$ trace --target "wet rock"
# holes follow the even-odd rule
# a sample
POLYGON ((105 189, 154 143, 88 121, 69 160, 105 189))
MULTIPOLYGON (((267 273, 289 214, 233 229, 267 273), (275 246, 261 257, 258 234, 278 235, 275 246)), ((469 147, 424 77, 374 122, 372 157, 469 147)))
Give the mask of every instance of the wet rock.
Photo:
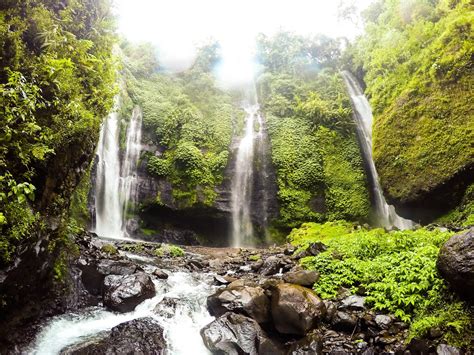
POLYGON ((140 318, 120 324, 112 329, 105 338, 83 344, 76 345, 60 353, 62 354, 75 355, 99 355, 126 354, 147 355, 155 354, 163 355, 166 348, 166 344, 163 335, 163 328, 155 321, 151 317, 140 318))
POLYGON ((316 243, 312 243, 302 251, 295 255, 295 258, 299 259, 304 257, 311 256, 315 256, 324 251, 327 249, 327 246, 320 242, 314 242, 316 243))
POLYGON ((279 273, 280 269, 282 269, 285 264, 283 263, 281 258, 275 255, 272 255, 265 259, 262 266, 260 270, 260 273, 265 276, 273 275, 279 273))
POLYGON ((379 315, 375 316, 375 322, 379 328, 384 329, 389 329, 389 328, 393 322, 393 318, 387 315, 379 315))
POLYGON ((260 270, 262 267, 264 263, 264 261, 262 260, 258 260, 254 262, 251 265, 251 269, 256 272, 260 270))
POLYGON ((366 310, 364 305, 365 301, 365 297, 364 297, 357 295, 352 295, 343 299, 339 308, 344 309, 348 309, 358 311, 366 310))
POLYGON ((214 353, 235 355, 246 354, 256 355, 259 354, 283 354, 279 346, 271 341, 266 335, 255 320, 239 314, 229 312, 223 315, 212 322, 201 330, 201 336, 207 348, 214 353))
POLYGON ((165 272, 162 270, 157 268, 153 271, 153 275, 155 276, 159 279, 168 279, 169 275, 165 272))
POLYGON ((214 278, 214 283, 217 285, 226 285, 230 283, 227 279, 222 276, 218 275, 215 275, 214 278))
POLYGON ((150 276, 142 272, 139 272, 131 275, 109 275, 104 278, 103 289, 103 297, 105 305, 112 310, 120 312, 128 312, 134 310, 137 305, 146 299, 153 297, 155 294, 155 288, 150 276))
POLYGON ((323 301, 311 290, 297 285, 283 283, 278 285, 272 290, 271 311, 275 327, 280 333, 285 334, 305 335, 309 330, 313 329, 324 315, 326 311, 323 301))
POLYGON ((326 312, 324 318, 325 321, 329 323, 332 322, 337 311, 337 308, 334 302, 333 302, 325 300, 323 301, 324 303, 326 308, 326 312))
POLYGON ((137 266, 131 262, 126 260, 114 260, 104 259, 106 260, 101 260, 97 266, 97 269, 99 273, 105 276, 106 275, 114 274, 115 275, 131 275, 137 271, 137 266))
POLYGON ((218 317, 230 311, 242 313, 252 318, 259 323, 263 323, 269 320, 270 301, 261 287, 239 286, 234 287, 228 287, 222 290, 217 291, 214 295, 209 296, 207 300, 207 306, 211 315, 218 317))
POLYGON ((291 271, 287 273, 284 274, 283 278, 285 282, 299 285, 304 286, 312 287, 315 282, 319 279, 319 273, 315 271, 305 270, 301 270, 297 271, 291 271))
POLYGON ((168 297, 164 297, 162 301, 157 304, 153 311, 155 313, 167 318, 171 318, 175 315, 175 311, 178 303, 178 299, 168 297))
POLYGON ((441 344, 437 346, 436 350, 436 354, 439 355, 461 355, 462 353, 458 348, 444 344, 441 344))
POLYGON ((468 300, 474 303, 474 227, 464 233, 458 234, 450 238, 442 247, 439 254, 437 262, 437 268, 444 279, 451 285, 453 289, 468 300))
POLYGON ((338 311, 337 311, 334 316, 332 323, 335 329, 352 332, 356 328, 358 321, 357 317, 352 314, 346 312, 338 311))
POLYGON ((323 348, 323 343, 321 335, 315 332, 313 332, 308 334, 302 339, 298 341, 291 344, 287 354, 291 355, 318 355, 322 354, 323 348))

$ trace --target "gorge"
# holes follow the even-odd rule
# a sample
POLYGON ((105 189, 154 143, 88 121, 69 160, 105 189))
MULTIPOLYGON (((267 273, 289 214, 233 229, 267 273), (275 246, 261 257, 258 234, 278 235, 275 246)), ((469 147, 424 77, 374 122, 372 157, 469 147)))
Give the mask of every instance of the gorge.
MULTIPOLYGON (((233 18, 217 7, 209 11, 205 2, 185 9, 201 20, 191 32, 199 35, 202 24, 225 28, 216 39, 203 39, 186 58, 175 58, 172 67, 164 38, 175 44, 174 56, 182 55, 182 39, 171 28, 179 17, 163 3, 159 12, 173 20, 166 34, 150 31, 165 19, 148 17, 150 3, 123 10, 122 1, 84 0, 62 2, 7 0, 0 8, 0 354, 328 354, 470 354, 474 348, 474 219, 472 62, 474 13, 469 1, 375 0, 362 12, 341 1, 339 21, 359 18, 365 29, 356 37, 341 38, 314 32, 290 32, 281 28, 252 32, 252 26, 261 26, 274 16, 254 6, 261 21, 250 22, 226 39, 233 18), (135 42, 121 21, 137 11, 154 43, 135 42), (251 46, 242 45, 252 36, 251 46)), ((332 6, 319 4, 314 16, 332 6)), ((295 23, 308 21, 299 13, 295 23)), ((284 13, 290 16, 293 4, 284 13)))

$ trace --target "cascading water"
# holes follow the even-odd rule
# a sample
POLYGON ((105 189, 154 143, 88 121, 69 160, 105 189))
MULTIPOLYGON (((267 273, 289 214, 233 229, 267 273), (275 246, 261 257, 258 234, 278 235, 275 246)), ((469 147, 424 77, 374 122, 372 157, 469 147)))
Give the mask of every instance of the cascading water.
POLYGON ((405 219, 401 217, 396 213, 395 208, 387 203, 380 185, 377 171, 372 156, 372 123, 373 119, 372 112, 370 105, 362 90, 353 76, 348 71, 343 71, 342 74, 352 102, 354 110, 354 115, 356 123, 358 135, 372 187, 372 192, 374 203, 374 209, 377 219, 378 224, 386 228, 395 227, 402 230, 413 228, 414 224, 411 220, 405 219))
POLYGON ((251 206, 253 185, 255 141, 262 138, 262 117, 258 112, 259 108, 258 104, 249 104, 244 107, 246 114, 246 119, 244 135, 239 144, 236 159, 235 172, 231 187, 232 232, 232 246, 239 247, 252 244, 253 232, 253 227, 251 217, 251 206), (254 124, 257 122, 259 129, 256 134, 254 124))
POLYGON ((120 158, 120 152, 119 139, 120 133, 118 116, 116 112, 112 112, 105 121, 101 129, 97 152, 98 159, 95 192, 95 231, 99 236, 118 239, 125 238, 127 234, 125 228, 125 218, 131 202, 134 202, 136 193, 136 167, 140 153, 141 127, 142 113, 137 106, 133 111, 128 127, 126 138, 126 148, 122 162, 120 158))
POLYGON ((156 296, 139 304, 133 312, 120 314, 108 311, 103 308, 91 308, 80 313, 73 313, 59 316, 52 319, 40 332, 28 353, 40 355, 46 354, 50 355, 57 354, 72 345, 86 342, 97 337, 102 331, 107 331, 121 323, 144 317, 152 317, 163 327, 165 339, 167 343, 167 354, 179 355, 196 354, 210 354, 204 345, 200 335, 200 329, 215 319, 209 315, 206 305, 207 296, 213 293, 212 276, 208 274, 200 274, 184 272, 170 273, 168 280, 155 280, 156 296), (169 306, 159 304, 166 297, 176 301, 176 308, 170 311, 169 306))
MULTIPOLYGON (((122 164, 120 190, 119 194, 122 199, 121 203, 123 207, 123 219, 127 214, 131 205, 136 202, 137 188, 137 178, 136 169, 140 155, 141 145, 141 137, 142 133, 141 129, 142 119, 142 113, 139 107, 135 107, 132 114, 128 127, 127 132, 126 150, 122 164)), ((124 222, 121 227, 124 228, 124 222)))
POLYGON ((119 193, 120 185, 120 170, 119 147, 119 131, 118 116, 116 112, 112 112, 106 119, 101 128, 97 151, 97 167, 95 191, 95 231, 99 236, 114 238, 119 238, 123 237, 122 224, 123 209, 119 193))

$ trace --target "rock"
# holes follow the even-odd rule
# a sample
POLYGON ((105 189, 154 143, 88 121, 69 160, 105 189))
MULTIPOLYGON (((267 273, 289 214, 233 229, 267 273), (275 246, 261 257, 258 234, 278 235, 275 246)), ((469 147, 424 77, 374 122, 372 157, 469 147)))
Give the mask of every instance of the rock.
POLYGON ((437 262, 437 268, 444 279, 451 285, 453 289, 468 300, 474 303, 474 226, 467 231, 453 236, 441 247, 437 262))
POLYGON ((207 306, 211 315, 218 317, 229 311, 242 313, 252 318, 259 323, 263 323, 269 321, 270 302, 264 291, 261 287, 239 286, 234 287, 228 287, 215 293, 207 298, 207 306))
POLYGON ((309 330, 313 329, 324 315, 326 311, 323 301, 311 290, 298 285, 282 283, 278 285, 272 290, 271 311, 275 327, 280 333, 285 334, 305 335, 309 330))
POLYGON ((162 301, 157 304, 153 311, 155 313, 165 317, 166 318, 171 318, 175 315, 175 311, 178 303, 178 299, 168 297, 164 297, 162 301))
POLYGON ((229 312, 216 319, 201 330, 201 336, 206 346, 211 352, 216 353, 233 355, 248 354, 254 355, 261 354, 283 354, 279 346, 271 341, 266 335, 260 327, 257 322, 252 319, 242 315, 229 312))
POLYGON ((393 318, 387 315, 381 315, 381 314, 375 316, 375 322, 379 328, 383 329, 385 330, 390 328, 390 326, 393 322, 393 318))
POLYGON ((321 335, 317 333, 313 332, 308 334, 302 339, 298 341, 291 344, 287 354, 291 355, 318 355, 322 354, 323 348, 323 343, 321 335))
POLYGON ((365 301, 365 297, 364 297, 357 295, 352 295, 343 299, 342 302, 341 306, 339 308, 343 309, 347 309, 359 311, 365 310, 365 306, 364 305, 365 301))
POLYGON ((155 276, 159 279, 168 279, 169 275, 165 272, 162 270, 157 268, 153 271, 153 275, 155 276))
POLYGON ((436 354, 439 355, 460 355, 462 354, 460 350, 458 348, 444 344, 441 344, 437 346, 436 350, 436 354))
POLYGON ((134 310, 136 306, 146 299, 153 297, 155 294, 155 288, 150 276, 142 272, 140 272, 130 275, 109 275, 104 278, 103 289, 103 297, 105 305, 112 310, 124 313, 134 310))
POLYGON ((259 260, 254 262, 251 264, 251 269, 256 272, 260 270, 264 263, 263 260, 259 260))
POLYGON ((315 256, 324 251, 327 249, 327 246, 320 242, 314 242, 316 243, 311 243, 307 248, 295 255, 295 258, 299 259, 304 257, 311 256, 315 256))
POLYGON ((357 317, 352 314, 340 311, 337 311, 334 316, 332 323, 335 329, 344 331, 348 331, 353 332, 356 327, 358 322, 357 317))
POLYGON ((325 321, 329 323, 333 320, 336 313, 337 309, 336 305, 332 302, 327 300, 322 301, 324 302, 326 308, 326 312, 324 318, 325 321))
POLYGON ((272 255, 265 259, 260 269, 260 274, 264 275, 265 276, 273 275, 279 273, 280 269, 282 269, 284 265, 282 261, 278 256, 274 255, 272 255))
POLYGON ((222 276, 218 275, 215 275, 214 278, 214 283, 217 285, 226 285, 230 283, 227 279, 222 276))
POLYGON ((111 275, 109 274, 118 275, 131 275, 137 271, 137 265, 136 265, 129 261, 123 260, 113 260, 105 259, 100 261, 97 267, 98 272, 103 275, 111 275))
POLYGON ((289 272, 284 274, 283 278, 285 282, 299 285, 304 286, 312 287, 315 282, 319 279, 319 273, 315 271, 305 270, 301 270, 299 271, 295 271, 289 272))
POLYGON ((145 355, 152 354, 163 355, 166 348, 166 344, 163 335, 163 329, 153 318, 148 317, 144 318, 140 318, 120 324, 107 333, 106 337, 98 340, 77 345, 61 352, 61 354, 76 355, 97 355, 128 354, 145 355))

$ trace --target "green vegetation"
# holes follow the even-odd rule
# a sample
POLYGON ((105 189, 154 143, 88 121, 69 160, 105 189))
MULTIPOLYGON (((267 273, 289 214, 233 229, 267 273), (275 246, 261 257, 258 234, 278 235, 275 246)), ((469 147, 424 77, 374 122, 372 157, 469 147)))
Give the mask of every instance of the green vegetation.
MULTIPOLYGON (((160 156, 147 154, 147 168, 149 173, 159 179, 165 179, 172 184, 174 203, 182 208, 197 204, 212 205, 216 196, 215 187, 221 183, 223 178, 223 171, 227 164, 233 129, 242 113, 232 105, 232 99, 230 95, 217 88, 215 80, 210 71, 218 56, 216 43, 202 47, 196 61, 192 68, 178 75, 169 75, 161 73, 151 74, 152 68, 144 71, 150 74, 144 76, 132 64, 128 81, 128 89, 134 101, 142 107, 145 139, 159 147, 160 156)), ((144 48, 131 48, 128 43, 124 50, 126 55, 137 56, 136 52, 144 48)), ((146 46, 147 50, 143 57, 151 50, 146 46)), ((156 63, 152 62, 152 66, 156 67, 156 63)))
POLYGON ((332 67, 337 57, 337 42, 326 38, 306 39, 283 32, 273 38, 259 37, 259 55, 266 69, 258 81, 258 93, 266 118, 272 146, 272 160, 277 173, 278 195, 280 206, 280 218, 277 224, 281 227, 296 227, 307 221, 321 221, 343 219, 358 221, 365 221, 368 217, 370 205, 361 156, 355 133, 350 103, 342 78, 332 67), (287 52, 281 49, 289 48, 287 52))
POLYGON ((474 226, 474 184, 471 184, 466 190, 462 200, 460 204, 454 209, 447 214, 437 219, 435 222, 444 225, 467 227, 474 226))
POLYGON ((168 256, 171 257, 181 257, 185 255, 184 250, 181 248, 175 245, 169 244, 162 244, 161 247, 157 248, 154 250, 154 254, 158 257, 168 256))
POLYGON ((364 78, 374 113, 374 158, 384 189, 390 197, 403 202, 414 201, 474 164, 474 103, 472 99, 474 43, 474 14, 470 0, 411 1, 378 0, 366 11, 367 34, 360 38, 348 54, 351 71, 358 73, 366 72, 364 78))
POLYGON ((118 255, 119 253, 117 248, 112 244, 106 244, 101 247, 101 251, 110 255, 118 255))
POLYGON ((303 266, 320 272, 320 279, 314 286, 315 291, 323 298, 331 298, 336 297, 341 287, 349 288, 353 292, 363 293, 366 297, 366 304, 376 310, 392 313, 403 321, 410 323, 410 337, 427 336, 430 329, 436 328, 442 331, 445 340, 455 345, 468 345, 474 334, 474 328, 472 322, 472 310, 450 292, 437 272, 436 261, 440 246, 454 233, 422 229, 411 231, 386 232, 382 229, 366 230, 346 222, 338 221, 322 224, 306 223, 299 229, 294 229, 288 237, 291 242, 298 247, 296 254, 311 243, 322 242, 327 246, 327 250, 314 257, 306 257, 300 260, 303 266))
POLYGON ((76 185, 74 174, 91 155, 97 140, 100 122, 110 109, 114 90, 114 68, 111 51, 114 40, 108 2, 104 0, 71 1, 60 6, 50 1, 24 1, 6 0, 0 7, 0 128, 0 259, 0 266, 10 262, 18 245, 24 240, 40 232, 39 223, 42 214, 61 216, 67 208, 71 191, 76 185))

